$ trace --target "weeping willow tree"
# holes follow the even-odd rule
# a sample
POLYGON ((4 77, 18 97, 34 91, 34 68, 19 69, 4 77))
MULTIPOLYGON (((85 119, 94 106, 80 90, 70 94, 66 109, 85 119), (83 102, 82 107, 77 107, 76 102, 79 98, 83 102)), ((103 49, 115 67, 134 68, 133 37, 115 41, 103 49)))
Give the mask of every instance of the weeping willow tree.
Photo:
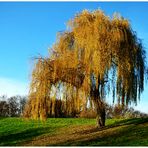
POLYGON ((25 111, 29 113, 29 117, 36 119, 46 119, 54 101, 51 97, 51 87, 58 84, 59 82, 63 82, 67 86, 63 90, 65 94, 63 99, 66 99, 67 111, 72 112, 74 109, 79 110, 81 105, 85 102, 81 94, 85 95, 85 99, 90 98, 95 107, 97 115, 97 126, 100 127, 105 126, 105 109, 104 100, 109 93, 112 93, 113 99, 117 99, 119 104, 126 105, 132 102, 136 103, 141 94, 144 89, 145 65, 145 51, 140 40, 137 38, 136 34, 132 29, 128 20, 116 14, 111 17, 106 16, 101 10, 91 11, 84 10, 80 13, 76 14, 75 17, 68 22, 68 30, 58 34, 57 40, 52 49, 52 55, 46 58, 39 57, 32 73, 32 80, 30 86, 30 90, 29 101, 25 111))

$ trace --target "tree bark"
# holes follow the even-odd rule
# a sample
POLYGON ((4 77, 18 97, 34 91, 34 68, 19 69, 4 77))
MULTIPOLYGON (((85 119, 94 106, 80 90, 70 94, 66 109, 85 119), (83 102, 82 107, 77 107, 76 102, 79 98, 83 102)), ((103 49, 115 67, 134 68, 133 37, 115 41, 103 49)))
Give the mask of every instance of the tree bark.
POLYGON ((105 126, 105 106, 103 102, 102 102, 100 98, 97 97, 96 99, 96 97, 92 99, 95 107, 96 113, 97 114, 96 117, 96 124, 97 128, 101 128, 105 126))

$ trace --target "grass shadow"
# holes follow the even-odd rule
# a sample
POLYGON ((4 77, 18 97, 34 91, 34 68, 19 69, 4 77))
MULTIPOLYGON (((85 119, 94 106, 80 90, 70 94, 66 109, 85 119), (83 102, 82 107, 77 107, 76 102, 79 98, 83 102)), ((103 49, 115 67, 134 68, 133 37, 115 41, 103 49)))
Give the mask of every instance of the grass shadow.
POLYGON ((29 140, 29 141, 35 137, 36 137, 43 134, 47 133, 47 130, 49 133, 49 127, 43 128, 42 126, 41 128, 37 128, 29 129, 16 133, 9 134, 5 135, 0 135, 0 146, 6 146, 19 145, 19 144, 28 140, 29 140))
MULTIPOLYGON (((111 133, 108 136, 107 134, 101 137, 101 138, 96 136, 95 138, 85 141, 82 140, 74 144, 84 146, 88 145, 97 146, 97 145, 104 146, 148 146, 148 128, 148 124, 147 125, 147 126, 144 126, 143 123, 147 123, 148 121, 146 120, 138 120, 132 119, 134 120, 127 120, 127 123, 118 124, 118 127, 124 125, 129 125, 126 127, 124 127, 120 129, 115 132, 111 133)), ((112 128, 111 126, 110 128, 112 128)))
POLYGON ((0 120, 2 120, 8 117, 0 117, 0 120))
POLYGON ((85 129, 87 130, 76 132, 79 134, 90 134, 95 132, 102 131, 112 128, 121 126, 134 124, 135 125, 142 124, 148 122, 148 118, 134 118, 130 119, 126 119, 121 121, 117 121, 114 123, 101 128, 94 127, 90 129, 85 129))
POLYGON ((144 123, 148 122, 148 118, 130 118, 132 119, 127 119, 119 121, 117 121, 113 124, 109 125, 108 127, 118 126, 125 125, 135 124, 135 125, 144 123))
POLYGON ((80 138, 74 140, 70 140, 60 143, 53 145, 54 147, 55 145, 62 146, 148 146, 148 118, 135 118, 133 119, 126 119, 121 121, 117 121, 117 122, 100 129, 94 128, 87 130, 82 131, 77 133, 78 134, 80 138), (119 127, 118 129, 112 132, 112 131, 108 134, 109 133, 100 136, 99 131, 111 130, 115 127, 119 127), (85 138, 83 138, 80 136, 85 134, 93 134, 96 136, 85 138), (120 127, 121 125, 121 129, 120 127), (144 124, 145 123, 147 124, 144 124), (124 126, 125 125, 127 126, 124 126))

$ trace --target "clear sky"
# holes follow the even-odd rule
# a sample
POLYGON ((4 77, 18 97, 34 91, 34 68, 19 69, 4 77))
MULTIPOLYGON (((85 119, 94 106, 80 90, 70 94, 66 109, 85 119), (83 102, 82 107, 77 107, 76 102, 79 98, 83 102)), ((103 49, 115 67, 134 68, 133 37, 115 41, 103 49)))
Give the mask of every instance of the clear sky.
MULTIPOLYGON (((133 28, 137 33, 138 37, 142 39, 144 46, 148 54, 148 2, 0 2, 0 95, 4 94, 9 96, 18 94, 22 95, 27 94, 28 90, 28 86, 30 78, 31 70, 32 57, 37 56, 40 54, 44 56, 48 55, 48 48, 52 46, 55 41, 57 32, 62 31, 66 29, 66 22, 71 18, 78 12, 80 12, 84 9, 94 10, 99 8, 103 10, 106 14, 111 16, 115 12, 119 12, 121 15, 130 20, 131 24, 133 28)), ((144 92, 141 97, 141 100, 139 104, 136 108, 144 112, 148 113, 148 98, 147 100, 148 92, 148 83, 144 92)))

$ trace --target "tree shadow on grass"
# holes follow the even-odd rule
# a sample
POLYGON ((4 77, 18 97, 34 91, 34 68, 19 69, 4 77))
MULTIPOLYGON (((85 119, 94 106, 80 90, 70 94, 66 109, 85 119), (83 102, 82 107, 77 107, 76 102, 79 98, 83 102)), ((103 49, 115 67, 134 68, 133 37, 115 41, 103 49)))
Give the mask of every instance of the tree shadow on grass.
POLYGON ((49 131, 49 127, 44 127, 46 128, 41 127, 40 128, 36 128, 30 129, 16 133, 9 134, 5 135, 0 135, 0 146, 6 146, 19 145, 19 144, 28 140, 34 139, 33 138, 46 133, 49 132, 52 132, 53 128, 51 131, 49 131))
POLYGON ((116 121, 114 124, 110 125, 109 126, 109 127, 116 126, 126 125, 135 124, 136 125, 148 122, 148 118, 130 118, 132 119, 127 119, 119 121, 116 121))
POLYGON ((89 129, 87 129, 83 131, 78 132, 78 133, 83 134, 87 134, 96 132, 101 131, 102 131, 112 128, 121 126, 134 124, 135 125, 142 124, 148 122, 148 118, 130 118, 132 119, 127 119, 119 121, 117 121, 114 123, 106 126, 102 128, 94 128, 96 127, 89 129))
POLYGON ((60 143, 54 145, 63 146, 104 146, 148 146, 148 118, 135 118, 133 119, 128 119, 120 121, 115 122, 117 123, 112 124, 100 129, 94 128, 93 128, 78 132, 79 138, 77 138, 73 140, 70 140, 60 143), (86 134, 90 135, 89 134, 93 135, 94 133, 94 136, 82 137, 80 136, 86 134), (102 135, 98 132, 104 131, 106 132, 105 130, 108 130, 107 133, 102 135), (111 131, 114 127, 115 128, 118 127, 118 129, 116 129, 113 131, 111 131), (147 124, 144 124, 145 123, 147 124), (110 130, 110 133, 109 131, 110 130))
POLYGON ((2 120, 6 118, 7 117, 0 117, 0 120, 2 120))
MULTIPOLYGON (((126 123, 122 123, 120 122, 117 127, 124 125, 128 125, 125 127, 123 127, 119 129, 114 132, 105 135, 100 138, 100 136, 96 136, 96 137, 89 140, 84 140, 76 141, 76 145, 86 146, 87 145, 98 146, 96 145, 105 146, 148 146, 148 124, 145 126, 142 124, 147 123, 148 123, 148 121, 146 118, 146 120, 134 119, 128 119, 126 123)), ((112 128, 111 126, 110 128, 112 128)))

